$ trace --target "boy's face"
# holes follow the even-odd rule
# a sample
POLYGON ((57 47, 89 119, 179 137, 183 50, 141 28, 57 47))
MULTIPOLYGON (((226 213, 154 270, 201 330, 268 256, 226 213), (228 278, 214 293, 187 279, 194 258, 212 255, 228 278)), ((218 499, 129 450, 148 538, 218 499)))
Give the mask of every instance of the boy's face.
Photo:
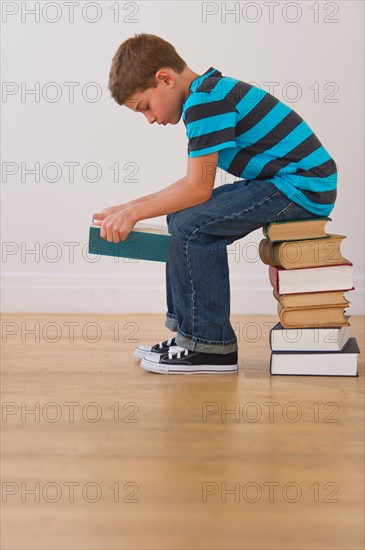
POLYGON ((170 124, 177 124, 181 118, 182 108, 182 104, 185 98, 182 84, 179 79, 179 75, 171 69, 161 69, 156 74, 156 79, 158 83, 156 88, 151 87, 142 92, 137 92, 123 104, 135 112, 142 112, 146 117, 150 124, 156 122, 163 125, 170 124))

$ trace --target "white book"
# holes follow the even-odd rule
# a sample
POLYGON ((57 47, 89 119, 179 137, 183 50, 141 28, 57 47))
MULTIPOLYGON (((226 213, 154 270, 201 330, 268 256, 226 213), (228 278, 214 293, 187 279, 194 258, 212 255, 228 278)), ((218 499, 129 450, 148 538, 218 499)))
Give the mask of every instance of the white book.
POLYGON ((313 268, 288 269, 276 268, 269 266, 270 279, 274 287, 272 280, 277 275, 278 279, 277 289, 279 294, 285 294, 315 292, 337 290, 346 290, 353 287, 353 265, 350 263, 337 266, 324 266, 313 268))
MULTIPOLYGON (((269 340, 271 351, 340 351, 344 346, 350 335, 350 325, 344 326, 333 326, 302 328, 284 328, 279 321, 270 331, 269 340)), ((348 320, 350 315, 346 315, 348 320)))

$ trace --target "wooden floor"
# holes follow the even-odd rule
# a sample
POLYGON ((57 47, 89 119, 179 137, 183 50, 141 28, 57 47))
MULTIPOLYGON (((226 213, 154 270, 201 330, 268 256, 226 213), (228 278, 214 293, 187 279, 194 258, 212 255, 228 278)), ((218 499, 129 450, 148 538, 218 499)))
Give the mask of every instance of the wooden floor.
POLYGON ((269 328, 278 321, 274 316, 231 316, 239 341, 239 375, 162 376, 143 371, 132 353, 139 343, 153 344, 171 336, 161 315, 46 315, 14 314, 2 316, 2 548, 7 550, 100 549, 261 549, 332 549, 364 549, 364 405, 364 318, 351 316, 351 336, 356 336, 361 352, 359 359, 359 377, 277 377, 269 375, 269 328))

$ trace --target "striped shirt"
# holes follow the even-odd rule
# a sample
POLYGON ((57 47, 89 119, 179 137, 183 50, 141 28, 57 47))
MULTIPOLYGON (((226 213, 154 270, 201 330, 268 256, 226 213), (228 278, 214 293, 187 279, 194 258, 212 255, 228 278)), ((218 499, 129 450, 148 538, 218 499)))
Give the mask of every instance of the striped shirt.
POLYGON ((218 167, 232 175, 245 180, 269 180, 291 200, 317 215, 327 216, 333 208, 336 199, 338 172, 335 162, 306 122, 291 108, 269 93, 260 88, 228 76, 223 76, 217 69, 210 67, 205 73, 191 82, 189 93, 182 106, 182 118, 185 125, 188 139, 188 157, 196 157, 218 151, 218 167))

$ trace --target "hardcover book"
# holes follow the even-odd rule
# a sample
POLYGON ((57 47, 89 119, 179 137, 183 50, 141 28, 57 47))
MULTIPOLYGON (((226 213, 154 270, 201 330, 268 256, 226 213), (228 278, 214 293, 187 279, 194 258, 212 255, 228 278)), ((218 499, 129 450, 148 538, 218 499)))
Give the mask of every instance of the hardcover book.
POLYGON ((117 243, 110 242, 100 237, 100 225, 92 223, 89 230, 89 245, 88 250, 89 254, 93 254, 120 257, 139 259, 152 261, 167 262, 168 258, 171 236, 168 232, 167 226, 150 224, 141 222, 138 222, 125 240, 117 243))
POLYGON ((287 329, 279 322, 270 330, 269 341, 271 351, 340 351, 344 346, 350 335, 350 323, 345 326, 337 326, 333 323, 323 326, 319 326, 294 330, 291 328, 287 329))
POLYGON ((264 264, 285 268, 283 269, 294 269, 310 267, 337 265, 343 264, 349 261, 342 256, 340 249, 341 243, 345 236, 336 234, 329 234, 324 238, 279 242, 273 243, 266 239, 262 239, 259 244, 259 252, 260 258, 264 264))
POLYGON ((271 354, 270 363, 270 374, 275 375, 301 375, 324 376, 358 376, 357 367, 358 354, 360 353, 356 338, 350 337, 341 351, 328 351, 322 352, 317 350, 301 352, 295 351, 276 351, 271 354))
POLYGON ((290 294, 310 292, 337 291, 341 290, 345 291, 353 288, 353 266, 352 261, 342 265, 314 267, 310 268, 293 269, 289 270, 269 265, 269 279, 272 286, 275 290, 277 294, 290 294))
POLYGON ((330 323, 335 324, 339 326, 343 326, 348 324, 347 318, 344 312, 344 306, 341 304, 331 304, 330 306, 322 307, 290 308, 284 308, 279 302, 277 306, 280 322, 285 328, 308 328, 321 325, 324 326, 330 323))
MULTIPOLYGON (((340 304, 345 308, 350 305, 350 301, 344 297, 344 290, 336 291, 310 292, 306 292, 294 294, 278 294, 274 288, 273 290, 273 297, 284 307, 294 307, 298 308, 311 307, 325 307, 334 304, 340 304)), ((349 291, 356 289, 353 286, 349 291)))
POLYGON ((332 221, 330 217, 317 217, 315 218, 309 218, 305 220, 283 221, 272 222, 264 225, 262 229, 264 237, 270 241, 275 242, 296 240, 317 239, 326 237, 325 226, 328 221, 332 221))

